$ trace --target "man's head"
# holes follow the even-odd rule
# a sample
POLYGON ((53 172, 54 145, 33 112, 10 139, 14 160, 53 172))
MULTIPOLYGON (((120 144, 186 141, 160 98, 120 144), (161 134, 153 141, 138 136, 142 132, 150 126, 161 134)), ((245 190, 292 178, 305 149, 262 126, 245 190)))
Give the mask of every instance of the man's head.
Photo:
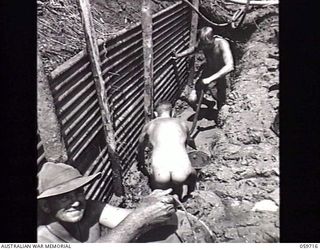
POLYGON ((80 221, 83 217, 85 210, 86 206, 86 202, 83 190, 84 189, 80 188, 79 189, 71 191, 67 193, 45 198, 39 200, 39 204, 42 210, 52 218, 57 221, 62 222, 75 223, 80 221))
POLYGON ((39 193, 38 198, 41 209, 52 218, 60 222, 65 222, 74 223, 81 220, 85 212, 86 204, 83 187, 99 177, 100 173, 89 176, 82 176, 78 170, 67 164, 47 162, 43 166, 38 175, 38 182, 39 180, 38 189, 39 193))
POLYGON ((173 115, 173 109, 172 104, 168 101, 163 101, 161 102, 160 102, 156 108, 155 112, 155 116, 158 117, 164 116, 168 116, 172 117, 173 115))
POLYGON ((211 27, 203 27, 200 31, 200 44, 203 46, 209 45, 213 43, 214 41, 214 35, 213 28, 211 27))

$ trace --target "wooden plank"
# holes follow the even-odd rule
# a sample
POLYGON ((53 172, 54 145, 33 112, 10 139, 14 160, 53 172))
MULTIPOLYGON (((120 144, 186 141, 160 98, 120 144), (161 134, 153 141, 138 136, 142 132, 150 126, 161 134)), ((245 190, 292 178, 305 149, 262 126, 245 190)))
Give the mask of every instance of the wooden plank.
POLYGON ((59 77, 75 65, 82 59, 86 56, 86 52, 84 51, 82 51, 80 52, 65 62, 61 65, 59 65, 56 69, 52 71, 49 77, 50 77, 50 81, 51 80, 55 79, 59 77))
MULTIPOLYGON (((194 11, 192 11, 191 23, 190 36, 189 47, 192 47, 196 46, 197 33, 198 19, 198 14, 194 11)), ((193 55, 190 57, 189 66, 189 73, 188 80, 187 82, 188 86, 192 86, 194 78, 195 68, 195 55, 193 55)), ((193 0, 193 4, 196 9, 198 10, 199 8, 199 0, 193 0)))
POLYGON ((41 140, 43 144, 44 151, 45 157, 48 161, 59 162, 65 162, 68 158, 66 149, 64 141, 62 137, 60 125, 56 114, 55 109, 53 98, 49 85, 48 80, 44 72, 42 63, 39 52, 37 57, 38 61, 37 70, 38 70, 37 103, 37 110, 38 128, 41 140))
POLYGON ((184 6, 182 4, 182 1, 180 1, 160 11, 154 15, 153 14, 153 18, 157 19, 161 17, 159 16, 164 16, 171 12, 172 10, 176 8, 177 9, 181 7, 183 8, 184 6), (180 6, 178 5, 182 5, 183 6, 180 6))
POLYGON ((86 176, 88 176, 95 173, 95 171, 99 170, 98 165, 99 167, 100 162, 106 161, 104 162, 106 163, 108 157, 107 153, 107 149, 106 147, 101 150, 100 148, 100 152, 96 157, 96 158, 93 163, 89 166, 84 174, 86 176))
POLYGON ((120 164, 120 160, 118 155, 116 151, 116 143, 114 135, 114 131, 112 126, 112 122, 110 110, 105 94, 105 85, 103 80, 100 66, 101 64, 99 54, 97 41, 96 36, 93 25, 93 18, 92 20, 90 5, 88 0, 79 0, 79 8, 82 19, 87 48, 87 52, 89 56, 94 80, 97 91, 97 94, 101 112, 103 122, 103 126, 105 134, 108 150, 110 156, 112 172, 114 189, 115 195, 120 196, 124 194, 124 189, 122 183, 122 172, 120 164))
POLYGON ((151 0, 143 0, 142 7, 142 20, 143 42, 144 66, 144 79, 145 83, 144 96, 144 103, 145 123, 149 122, 153 117, 153 52, 152 29, 152 21, 151 4, 151 0))
MULTIPOLYGON (((73 72, 68 72, 69 74, 66 73, 63 80, 60 81, 55 78, 55 79, 51 81, 51 88, 54 95, 58 95, 61 92, 65 93, 66 90, 69 90, 70 84, 71 83, 76 81, 77 82, 81 81, 84 77, 85 79, 89 78, 90 75, 91 77, 91 73, 87 68, 89 66, 90 62, 88 60, 88 62, 80 66, 76 69, 73 69, 73 72), (82 75, 81 77, 81 74, 85 74, 84 76, 82 75), (82 72, 85 71, 84 73, 82 72)), ((71 86, 74 88, 78 85, 77 84, 75 84, 71 86)))

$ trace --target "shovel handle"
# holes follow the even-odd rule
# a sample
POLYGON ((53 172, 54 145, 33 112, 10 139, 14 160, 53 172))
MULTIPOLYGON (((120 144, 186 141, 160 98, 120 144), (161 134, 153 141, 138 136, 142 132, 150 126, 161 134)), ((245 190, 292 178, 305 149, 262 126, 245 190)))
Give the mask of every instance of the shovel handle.
POLYGON ((194 117, 192 126, 190 130, 190 135, 192 134, 196 126, 198 119, 200 109, 204 94, 204 90, 202 89, 201 91, 199 100, 197 106, 196 112, 194 117))

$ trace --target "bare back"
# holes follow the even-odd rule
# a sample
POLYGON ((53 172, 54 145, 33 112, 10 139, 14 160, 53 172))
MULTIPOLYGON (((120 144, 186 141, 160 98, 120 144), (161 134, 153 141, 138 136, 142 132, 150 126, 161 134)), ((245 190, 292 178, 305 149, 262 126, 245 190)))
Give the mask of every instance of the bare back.
POLYGON ((149 127, 148 133, 149 135, 149 139, 152 144, 154 148, 169 147, 181 147, 185 148, 185 144, 187 137, 187 132, 185 128, 178 119, 174 118, 155 118, 151 123, 149 127))
POLYGON ((161 170, 167 169, 169 171, 173 171, 176 169, 186 168, 190 168, 191 164, 186 150, 187 128, 179 119, 173 118, 163 118, 159 117, 151 121, 147 132, 149 136, 149 139, 153 147, 152 160, 152 164, 153 168, 161 168, 161 170))

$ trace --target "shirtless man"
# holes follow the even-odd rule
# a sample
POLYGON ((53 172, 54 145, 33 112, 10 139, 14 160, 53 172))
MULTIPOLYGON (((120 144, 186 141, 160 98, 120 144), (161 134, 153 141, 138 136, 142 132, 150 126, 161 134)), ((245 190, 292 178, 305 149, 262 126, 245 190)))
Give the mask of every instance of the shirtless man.
POLYGON ((137 242, 181 242, 175 233, 178 227, 173 197, 169 193, 173 190, 155 190, 148 196, 144 197, 136 209, 126 209, 115 207, 99 201, 85 199, 84 191, 83 187, 96 180, 102 175, 99 173, 87 176, 84 176, 76 169, 69 165, 62 163, 47 162, 42 167, 38 175, 39 184, 38 187, 39 193, 38 198, 39 209, 38 217, 42 213, 43 219, 37 229, 38 243, 48 243, 111 242, 116 243, 137 242), (165 227, 166 230, 159 231, 159 227, 165 227), (153 230, 158 231, 155 234, 153 230))
POLYGON ((177 194, 180 199, 182 199, 188 194, 194 190, 196 178, 196 171, 192 166, 186 150, 186 143, 195 148, 194 142, 189 138, 189 129, 185 122, 173 117, 173 109, 170 102, 163 102, 158 105, 155 114, 156 118, 145 125, 139 140, 140 144, 139 146, 138 161, 140 164, 144 164, 144 150, 147 136, 153 148, 151 159, 151 169, 150 180, 152 189, 162 189, 173 188, 173 193, 177 194))
MULTIPOLYGON (((173 58, 174 59, 187 56, 192 54, 202 49, 206 59, 205 67, 199 80, 196 84, 195 89, 196 95, 192 95, 193 93, 189 96, 195 96, 188 100, 195 104, 199 98, 202 89, 205 90, 205 98, 209 93, 215 100, 215 106, 219 111, 226 99, 226 81, 225 76, 233 70, 234 66, 232 54, 230 49, 229 44, 226 40, 219 36, 214 35, 212 27, 203 27, 200 32, 200 37, 199 41, 195 47, 191 47, 186 50, 176 54, 173 58)), ((209 107, 213 107, 212 103, 204 98, 202 102, 209 107)))

